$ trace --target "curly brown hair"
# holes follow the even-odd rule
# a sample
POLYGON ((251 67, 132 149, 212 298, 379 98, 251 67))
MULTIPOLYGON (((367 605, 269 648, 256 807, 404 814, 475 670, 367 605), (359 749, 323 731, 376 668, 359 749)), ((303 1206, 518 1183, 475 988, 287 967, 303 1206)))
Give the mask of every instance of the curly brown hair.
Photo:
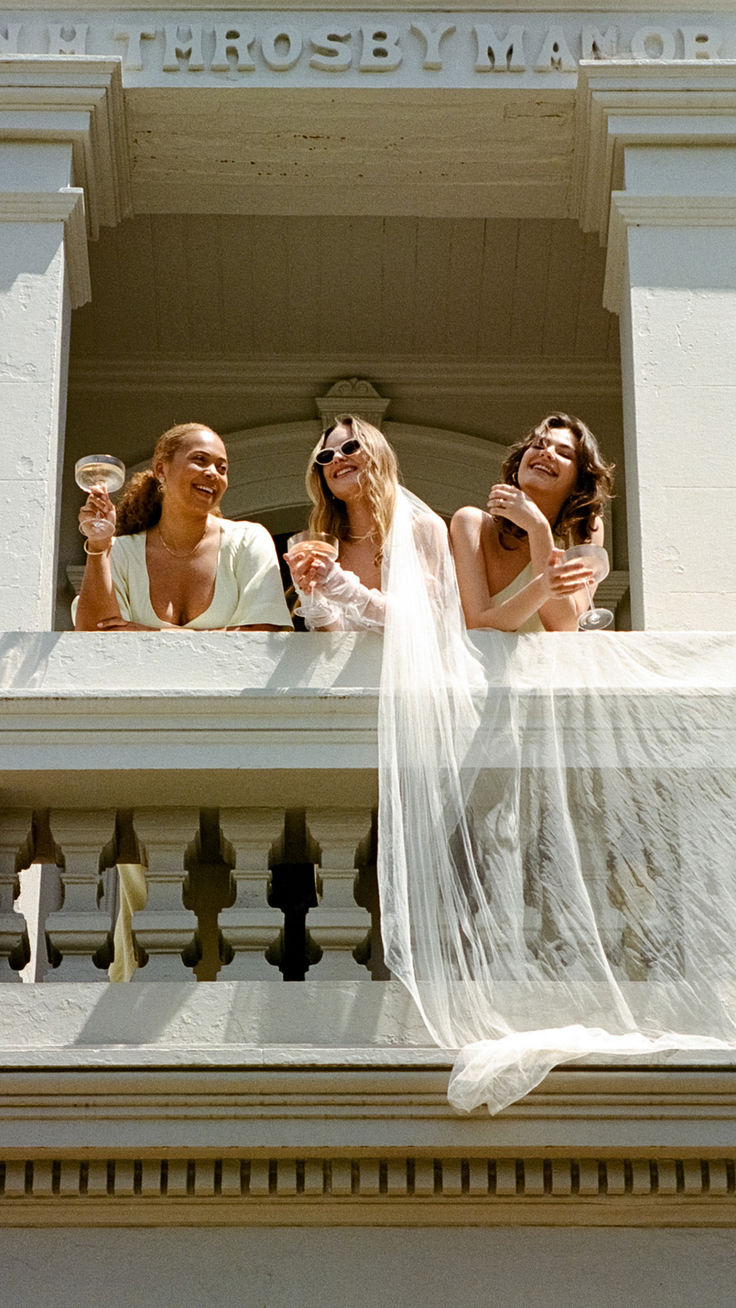
POLYGON ((366 468, 365 489, 375 524, 377 541, 380 553, 388 535, 394 511, 398 481, 398 465, 395 452, 378 428, 358 416, 347 414, 338 417, 324 433, 311 453, 306 479, 306 488, 314 506, 309 521, 309 529, 334 535, 341 541, 349 537, 349 524, 346 506, 328 490, 320 464, 315 463, 315 456, 324 446, 326 440, 339 425, 348 427, 359 442, 364 455, 366 468))
MULTIPOLYGON (((169 462, 190 435, 195 432, 204 431, 217 435, 207 424, 191 422, 177 425, 167 430, 159 439, 152 455, 151 467, 133 475, 126 485, 116 507, 116 536, 134 534, 148 530, 157 524, 161 516, 162 487, 153 470, 158 461, 169 462)), ((216 515, 221 514, 218 507, 211 511, 216 515)))
MULTIPOLYGON (((603 460, 596 438, 584 422, 573 416, 560 412, 550 414, 528 432, 524 438, 512 446, 502 469, 503 481, 518 488, 518 473, 522 458, 528 448, 545 444, 552 431, 567 430, 572 434, 576 453, 578 475, 575 489, 563 505, 556 522, 552 524, 553 534, 567 542, 580 544, 590 539, 594 528, 612 495, 614 465, 603 460)), ((527 534, 504 519, 500 519, 500 537, 503 546, 503 536, 516 538, 527 534)))

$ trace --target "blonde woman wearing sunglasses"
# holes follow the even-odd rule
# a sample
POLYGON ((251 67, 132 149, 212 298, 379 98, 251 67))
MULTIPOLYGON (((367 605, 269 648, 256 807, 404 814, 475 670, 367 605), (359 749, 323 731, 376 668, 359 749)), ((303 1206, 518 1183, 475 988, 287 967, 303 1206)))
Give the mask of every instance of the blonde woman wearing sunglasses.
POLYGON ((396 455, 380 431, 358 416, 343 415, 326 431, 311 454, 306 480, 307 490, 314 506, 308 526, 312 532, 330 534, 338 539, 338 558, 334 562, 317 552, 286 555, 300 600, 299 611, 309 629, 332 630, 383 630, 385 624, 387 565, 390 535, 398 501, 411 508, 416 542, 430 576, 436 571, 436 552, 447 552, 447 533, 444 524, 431 510, 399 487, 396 455))

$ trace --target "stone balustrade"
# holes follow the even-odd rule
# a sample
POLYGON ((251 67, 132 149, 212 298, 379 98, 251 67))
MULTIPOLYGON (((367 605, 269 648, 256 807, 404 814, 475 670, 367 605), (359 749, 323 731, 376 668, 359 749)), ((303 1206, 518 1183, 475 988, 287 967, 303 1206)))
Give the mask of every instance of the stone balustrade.
MULTIPOLYGON (((387 979, 381 948, 376 874, 376 723, 381 641, 370 635, 175 632, 128 635, 6 633, 0 636, 0 768, 4 780, 0 813, 0 978, 79 982, 131 976, 136 981, 342 981, 387 979)), ((696 698, 659 683, 657 641, 692 643, 693 637, 636 633, 591 637, 512 638, 484 632, 476 640, 489 665, 489 712, 499 639, 525 707, 525 737, 533 743, 540 688, 554 695, 555 718, 571 770, 611 766, 611 737, 585 713, 590 696, 607 695, 620 737, 632 699, 679 695, 678 711, 697 715, 679 766, 701 767, 716 730, 724 759, 736 755, 724 706, 733 704, 736 637, 721 636, 723 679, 696 698), (630 655, 641 669, 641 685, 631 684, 630 655)), ((646 959, 628 959, 625 906, 598 868, 590 886, 610 951, 619 954, 632 980, 646 980, 646 959)), ((532 935, 544 929, 538 905, 529 904, 526 930, 532 935)))
POLYGON ((190 807, 137 808, 132 815, 105 809, 4 810, 0 815, 0 882, 5 900, 0 939, 1 980, 18 981, 34 950, 32 973, 47 982, 106 981, 117 948, 135 959, 128 974, 111 977, 138 981, 227 980, 320 980, 368 979, 370 960, 380 954, 378 917, 356 901, 355 890, 364 875, 375 875, 374 847, 370 839, 373 817, 370 807, 343 810, 258 808, 197 809, 190 807), (127 819, 136 838, 139 864, 121 860, 116 832, 127 819), (53 841, 56 862, 38 862, 35 834, 40 821, 45 823, 53 841), (23 913, 32 886, 39 881, 45 893, 31 896, 35 917, 23 913), (103 879, 103 870, 113 866, 114 874, 103 879), (60 905, 45 913, 48 903, 60 905))

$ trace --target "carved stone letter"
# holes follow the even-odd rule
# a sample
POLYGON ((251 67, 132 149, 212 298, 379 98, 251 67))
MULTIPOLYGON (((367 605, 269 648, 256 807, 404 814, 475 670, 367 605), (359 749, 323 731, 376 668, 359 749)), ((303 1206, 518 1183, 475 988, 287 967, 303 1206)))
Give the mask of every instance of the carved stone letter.
POLYGON ((261 39, 261 47, 264 60, 273 71, 287 71, 294 67, 298 61, 302 52, 303 42, 301 33, 296 29, 278 25, 269 28, 265 31, 261 39))
POLYGON ((411 32, 422 38, 425 44, 425 55, 422 66, 426 70, 441 70, 443 65, 440 53, 440 45, 444 37, 450 35, 455 32, 456 28, 454 24, 444 26, 440 28, 431 28, 428 24, 416 22, 410 26, 411 32))
POLYGON ((228 54, 232 52, 236 55, 236 71, 252 71, 256 68, 249 52, 255 38, 254 30, 242 27, 236 29, 230 24, 216 24, 214 28, 215 42, 215 49, 210 66, 210 71, 221 72, 227 72, 229 68, 228 54))
POLYGON ((119 41, 127 40, 127 51, 124 63, 124 69, 131 71, 139 71, 143 69, 142 50, 142 41, 145 39, 154 40, 157 32, 149 27, 132 27, 116 27, 114 31, 114 40, 119 41))
POLYGON ((689 60, 701 59, 705 60, 717 58, 720 52, 723 42, 723 33, 718 29, 707 29, 703 27, 688 26, 680 29, 682 35, 684 48, 684 59, 689 60))
POLYGON ((673 33, 667 29, 652 26, 639 29, 633 36, 631 42, 631 55, 636 59, 650 60, 655 59, 669 61, 675 58, 676 41, 673 33))
POLYGON ((400 30, 391 24, 379 27, 367 26, 361 27, 362 41, 362 53, 359 71, 366 72, 382 72, 391 71, 399 67, 403 59, 400 47, 400 30))
POLYGON ((179 71, 179 57, 188 59, 188 68, 193 71, 201 71, 204 67, 204 61, 202 49, 202 28, 200 24, 183 25, 175 24, 166 24, 164 29, 166 41, 162 69, 167 72, 174 71, 179 71), (189 33, 182 37, 181 32, 189 33))
POLYGON ((505 38, 499 38, 492 27, 485 25, 479 25, 474 28, 477 44, 477 58, 474 71, 481 72, 523 72, 526 68, 526 61, 524 49, 524 28, 518 25, 510 28, 505 38))
POLYGON ((326 27, 313 32, 310 38, 311 44, 315 52, 310 59, 310 67, 323 71, 331 72, 344 71, 350 68, 352 63, 352 53, 345 43, 349 41, 352 34, 350 30, 338 30, 334 27, 326 27))
POLYGON ((577 63, 567 43, 562 27, 558 25, 549 29, 543 44, 537 61, 534 67, 535 72, 544 73, 552 70, 565 73, 576 72, 577 68, 577 63))

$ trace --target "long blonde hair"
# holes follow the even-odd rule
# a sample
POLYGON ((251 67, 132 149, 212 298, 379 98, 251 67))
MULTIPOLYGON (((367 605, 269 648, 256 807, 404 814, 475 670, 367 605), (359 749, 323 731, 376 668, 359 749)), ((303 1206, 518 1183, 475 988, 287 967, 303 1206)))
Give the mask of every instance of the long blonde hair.
POLYGON ((359 442, 365 459, 364 488, 374 521, 379 554, 383 548, 390 528, 395 506, 398 482, 398 465, 395 453, 379 429, 358 416, 347 414, 339 416, 318 441, 311 454, 306 479, 306 488, 314 507, 310 515, 309 530, 331 534, 342 540, 349 539, 349 522, 346 505, 329 492, 322 469, 315 461, 316 454, 324 448, 326 440, 339 425, 347 427, 359 442))

